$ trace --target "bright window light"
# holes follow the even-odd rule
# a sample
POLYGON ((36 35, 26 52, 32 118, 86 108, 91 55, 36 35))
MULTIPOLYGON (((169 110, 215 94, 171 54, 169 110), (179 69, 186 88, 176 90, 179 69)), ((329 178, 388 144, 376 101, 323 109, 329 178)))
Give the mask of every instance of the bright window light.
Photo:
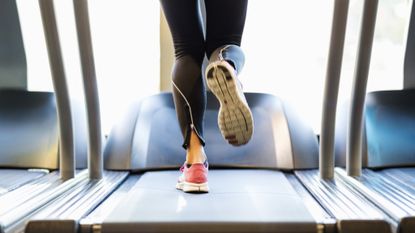
MULTIPOLYGON (((269 0, 255 1, 251 0, 248 5, 248 14, 242 43, 242 47, 246 54, 246 65, 241 75, 245 91, 262 92, 275 94, 292 105, 297 112, 319 133, 320 129, 321 110, 333 7, 333 1, 312 0, 269 0)), ((159 92, 160 63, 159 50, 160 10, 159 1, 114 0, 89 0, 90 15, 96 67, 99 86, 103 129, 106 134, 132 101, 159 92)), ((411 0, 380 0, 368 86, 368 91, 402 88, 403 60, 411 0)), ((18 6, 27 57, 30 90, 53 90, 37 1, 18 0, 18 6)), ((75 96, 82 96, 82 84, 73 13, 72 1, 55 1, 67 75, 71 94, 75 96)), ((356 55, 363 1, 351 0, 344 53, 339 104, 350 98, 356 55)))
MULTIPOLYGON (((309 0, 293 0, 287 1, 264 0, 260 1, 249 1, 247 18, 242 45, 246 55, 246 66, 240 75, 246 91, 263 92, 274 94, 286 101, 312 126, 316 133, 320 132, 322 102, 333 9, 333 1, 309 0)), ((368 87, 368 91, 387 89, 402 89, 402 79, 405 38, 409 18, 410 0, 380 0, 379 6, 368 87)), ((350 98, 362 11, 363 1, 350 0, 349 17, 345 44, 339 100, 339 104, 350 98)))
POLYGON ((130 103, 139 99, 159 92, 160 78, 160 8, 159 1, 149 0, 144 1, 130 0, 90 0, 90 11, 92 36, 93 40, 97 71, 97 75, 99 82, 100 100, 102 104, 102 116, 104 131, 108 133, 114 122, 119 120, 122 114, 128 107, 130 103))
MULTIPOLYGON (((143 97, 159 92, 159 73, 160 53, 159 49, 160 7, 158 1, 114 0, 88 0, 89 7, 91 27, 97 77, 100 97, 103 132, 108 135, 112 125, 116 122, 131 103, 143 97)), ((46 91, 53 91, 46 47, 44 39, 39 7, 37 1, 18 0, 18 7, 27 57, 28 69, 28 82, 29 90, 46 91)), ((71 95, 77 99, 83 100, 83 89, 77 39, 72 1, 54 1, 64 59, 66 74, 71 95)))

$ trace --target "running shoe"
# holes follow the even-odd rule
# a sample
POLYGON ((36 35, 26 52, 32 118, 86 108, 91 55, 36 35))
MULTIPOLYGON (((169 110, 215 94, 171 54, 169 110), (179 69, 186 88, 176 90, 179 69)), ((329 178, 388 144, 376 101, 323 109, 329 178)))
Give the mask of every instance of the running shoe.
POLYGON ((205 76, 207 81, 207 85, 212 92, 216 97, 220 103, 220 107, 218 117, 218 124, 222 135, 231 145, 238 146, 246 144, 251 139, 253 132, 253 117, 244 95, 241 84, 236 75, 236 72, 233 66, 229 64, 226 60, 220 59, 210 63, 206 70, 205 76))
POLYGON ((199 163, 189 164, 185 163, 180 169, 182 173, 178 180, 177 185, 176 183, 176 188, 185 192, 202 193, 206 193, 209 191, 207 178, 208 176, 208 163, 206 162, 204 163, 199 163))

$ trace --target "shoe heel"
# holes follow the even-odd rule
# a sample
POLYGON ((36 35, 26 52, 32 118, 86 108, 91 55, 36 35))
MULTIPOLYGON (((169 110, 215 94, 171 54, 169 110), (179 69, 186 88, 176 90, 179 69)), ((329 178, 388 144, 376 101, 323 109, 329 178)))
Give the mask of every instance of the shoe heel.
POLYGON ((209 189, 207 181, 206 183, 197 184, 193 183, 184 182, 182 188, 183 191, 189 193, 205 193, 209 192, 209 189))

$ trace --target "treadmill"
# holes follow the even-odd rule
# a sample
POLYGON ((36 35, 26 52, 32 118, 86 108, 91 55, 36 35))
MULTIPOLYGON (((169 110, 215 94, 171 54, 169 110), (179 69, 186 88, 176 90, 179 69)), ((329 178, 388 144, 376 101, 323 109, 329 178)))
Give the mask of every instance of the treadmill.
MULTIPOLYGON (((334 114, 337 97, 348 5, 348 0, 335 0, 327 79, 325 114, 329 117, 325 136, 320 137, 320 153, 317 137, 309 126, 305 125, 290 107, 275 96, 258 93, 247 93, 246 96, 255 118, 255 133, 250 143, 243 147, 232 147, 223 141, 217 128, 217 114, 218 104, 212 95, 208 93, 205 127, 207 145, 206 149, 211 167, 209 178, 211 191, 206 194, 189 194, 176 190, 174 186, 179 175, 178 168, 183 162, 183 150, 180 146, 181 135, 176 119, 171 93, 164 93, 146 98, 133 106, 123 120, 114 127, 106 143, 101 160, 100 144, 99 111, 87 6, 87 0, 74 0, 75 13, 84 80, 88 112, 89 178, 78 184, 46 205, 42 210, 33 215, 23 229, 27 232, 245 232, 394 232, 393 220, 365 196, 348 185, 334 173, 334 156, 334 114), (318 162, 322 152, 326 163, 318 162), (101 169, 104 161, 106 170, 101 169)), ((54 22, 53 0, 40 0, 44 22, 54 22)), ((50 36, 56 32, 48 31, 45 36, 50 36)))
MULTIPOLYGON (((15 150, 11 147, 4 146, 11 155, 5 154, 9 158, 27 163, 31 161, 36 161, 35 168, 60 169, 48 175, 28 183, 0 197, 0 233, 19 232, 24 232, 27 221, 39 212, 45 211, 54 202, 63 198, 70 198, 67 204, 73 207, 89 207, 83 202, 78 200, 75 194, 82 198, 88 197, 93 199, 91 208, 95 207, 95 203, 101 201, 115 189, 126 177, 127 172, 102 172, 102 156, 95 156, 101 153, 101 135, 100 126, 99 108, 88 108, 87 112, 85 106, 89 106, 91 101, 97 101, 94 94, 93 98, 89 98, 91 91, 91 82, 95 81, 94 70, 83 70, 85 88, 89 90, 84 103, 79 104, 71 99, 68 91, 54 9, 53 0, 40 0, 39 3, 51 70, 55 94, 19 91, 14 99, 8 98, 5 104, 5 115, 1 115, 1 119, 8 120, 0 126, 7 126, 10 131, 1 131, 1 133, 16 135, 20 141, 14 142, 15 150), (41 153, 45 151, 49 153, 47 158, 41 153), (27 152, 23 156, 19 151, 27 152), (86 195, 89 191, 92 195, 86 195), (20 127, 9 127, 17 125, 20 127)), ((85 40, 81 36, 80 45, 85 40)), ((96 83, 92 83, 92 87, 96 87, 96 83)), ((85 55, 80 57, 85 59, 85 55)))
POLYGON ((41 209, 44 205, 71 188, 76 184, 75 180, 63 182, 71 178, 63 171, 86 168, 86 158, 85 127, 86 123, 84 115, 85 111, 77 102, 71 100, 71 108, 69 97, 65 93, 66 85, 55 85, 55 92, 60 94, 60 98, 57 102, 55 93, 27 91, 27 75, 26 60, 16 2, 12 0, 5 0, 0 2, 0 60, 0 174, 0 232, 15 232, 17 226, 25 221, 35 212, 41 209), (63 141, 72 143, 70 150, 76 157, 76 164, 72 158, 73 165, 69 170, 60 161, 66 152, 61 150, 63 141), (71 127, 66 127, 70 132, 63 137, 58 133, 66 130, 60 130, 57 122, 63 122, 71 127), (76 141, 66 139, 76 134, 76 141), (62 109, 67 112, 63 115, 56 112, 62 113, 62 109))
MULTIPOLYGON (((366 55, 360 54, 358 58, 362 61, 355 71, 352 99, 350 105, 343 108, 343 112, 339 117, 336 139, 336 155, 339 165, 347 164, 349 169, 336 168, 336 172, 350 187, 366 196, 373 203, 385 211, 393 220, 396 224, 397 232, 415 232, 415 147, 413 141, 415 137, 415 80, 414 65, 415 59, 414 55, 415 43, 415 5, 412 3, 404 66, 404 90, 389 90, 373 92, 366 94, 366 87, 370 60, 371 46, 367 46, 366 55)), ((369 30, 374 31, 374 23, 369 30)))

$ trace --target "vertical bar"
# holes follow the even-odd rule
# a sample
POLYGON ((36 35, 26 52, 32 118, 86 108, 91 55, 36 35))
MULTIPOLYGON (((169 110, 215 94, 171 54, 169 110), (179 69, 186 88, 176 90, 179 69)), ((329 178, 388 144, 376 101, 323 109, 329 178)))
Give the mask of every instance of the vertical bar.
POLYGON ((87 0, 73 0, 74 5, 75 17, 78 39, 81 62, 83 76, 83 80, 85 96, 88 127, 88 159, 89 177, 92 179, 98 179, 102 178, 103 169, 102 146, 102 142, 101 125, 99 100, 96 76, 93 53, 92 41, 91 36, 87 0))
POLYGON ((406 47, 405 51, 404 70, 404 83, 403 85, 404 89, 414 89, 415 87, 415 3, 413 0, 412 2, 410 20, 407 35, 406 47))
POLYGON ((39 0, 39 4, 47 47, 50 66, 57 105, 59 128, 59 134, 60 138, 59 142, 60 162, 60 174, 62 179, 66 180, 74 177, 75 173, 74 139, 73 130, 73 126, 70 103, 69 95, 63 62, 55 14, 53 0, 39 0))
POLYGON ((332 24, 330 44, 326 75, 326 80, 324 94, 323 106, 320 141, 319 170, 321 179, 332 179, 334 176, 334 146, 335 126, 336 110, 342 61, 348 10, 349 0, 335 0, 334 5, 333 20, 332 24))
POLYGON ((360 176, 362 168, 362 145, 363 123, 364 107, 367 83, 370 65, 371 54, 375 28, 378 4, 378 0, 365 0, 363 10, 363 15, 361 23, 359 43, 356 62, 353 87, 352 92, 352 98, 349 117, 349 122, 347 143, 346 152, 346 166, 347 174, 351 176, 360 176))

